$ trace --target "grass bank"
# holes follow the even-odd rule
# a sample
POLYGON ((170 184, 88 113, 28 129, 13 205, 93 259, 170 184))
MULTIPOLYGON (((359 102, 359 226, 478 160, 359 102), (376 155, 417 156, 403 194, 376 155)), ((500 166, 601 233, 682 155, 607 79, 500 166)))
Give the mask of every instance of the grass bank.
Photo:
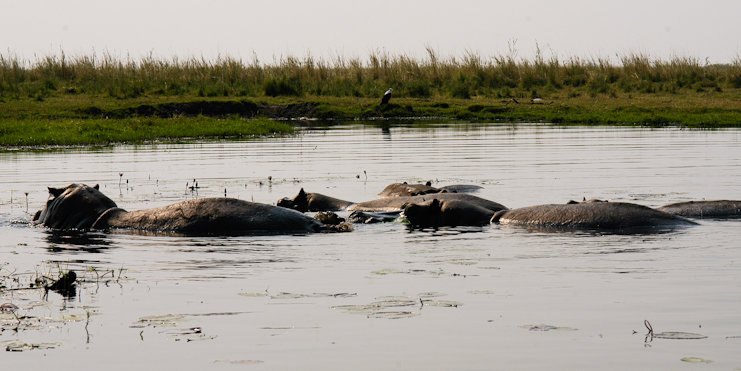
POLYGON ((137 143, 151 141, 175 141, 187 138, 238 138, 288 133, 295 129, 287 123, 264 119, 245 120, 237 117, 233 118, 219 119, 208 117, 183 118, 133 117, 124 119, 109 119, 99 118, 42 120, 28 119, 13 119, 0 121, 0 147, 33 147, 87 145, 106 145, 116 143, 137 143))
POLYGON ((722 65, 707 65, 694 58, 679 58, 663 61, 636 54, 622 55, 616 63, 604 59, 544 58, 538 53, 533 60, 517 59, 514 50, 508 55, 485 58, 470 52, 461 57, 442 58, 429 48, 427 58, 419 59, 372 51, 366 59, 338 57, 330 61, 290 56, 270 64, 226 58, 210 61, 195 58, 164 60, 151 57, 138 60, 117 58, 109 54, 68 57, 63 53, 30 62, 11 55, 0 55, 0 146, 100 144, 191 137, 234 137, 290 132, 291 125, 265 119, 310 117, 319 119, 436 118, 506 122, 544 122, 564 124, 633 124, 659 126, 671 125, 710 128, 741 126, 741 59, 722 65), (390 86, 395 91, 390 105, 379 106, 381 94, 390 86))

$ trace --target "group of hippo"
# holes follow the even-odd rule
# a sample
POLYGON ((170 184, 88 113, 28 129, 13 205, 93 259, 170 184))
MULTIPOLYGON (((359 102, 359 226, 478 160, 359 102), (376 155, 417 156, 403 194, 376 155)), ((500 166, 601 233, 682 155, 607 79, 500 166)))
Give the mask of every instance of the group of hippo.
POLYGON ((283 198, 275 205, 250 202, 231 198, 207 198, 184 201, 167 206, 130 212, 117 207, 115 202, 100 192, 98 185, 71 184, 62 188, 49 188, 50 196, 45 207, 34 215, 33 223, 60 230, 99 230, 122 229, 194 235, 210 235, 272 233, 305 233, 327 231, 348 231, 352 229, 346 221, 331 212, 346 211, 352 212, 348 218, 351 223, 366 223, 390 221, 402 217, 413 227, 480 226, 489 224, 516 225, 547 229, 625 230, 646 228, 688 226, 698 224, 688 218, 724 218, 741 216, 741 201, 693 201, 671 204, 656 209, 632 203, 593 200, 510 209, 498 203, 471 195, 481 187, 472 185, 454 185, 436 188, 428 184, 394 183, 385 188, 375 200, 357 203, 343 200, 316 193, 307 193, 303 189, 293 198, 283 198), (305 212, 319 212, 316 217, 309 217, 305 212))

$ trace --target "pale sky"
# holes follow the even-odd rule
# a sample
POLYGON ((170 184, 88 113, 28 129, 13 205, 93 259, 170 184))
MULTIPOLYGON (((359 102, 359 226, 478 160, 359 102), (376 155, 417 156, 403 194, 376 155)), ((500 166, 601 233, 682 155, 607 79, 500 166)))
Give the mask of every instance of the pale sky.
POLYGON ((426 59, 425 46, 431 46, 443 58, 463 55, 468 49, 486 57, 507 55, 513 39, 520 58, 532 59, 537 43, 546 58, 555 55, 562 61, 571 57, 616 59, 616 55, 639 53, 664 60, 677 56, 695 58, 713 63, 731 63, 741 56, 741 0, 623 0, 619 1, 579 0, 526 0, 490 1, 460 0, 392 1, 316 0, 302 1, 280 0, 3 0, 0 9, 0 55, 12 54, 31 61, 63 51, 69 56, 108 53, 137 60, 151 53, 161 59, 203 57, 213 61, 219 54, 250 62, 256 54, 260 61, 270 63, 288 54, 303 59, 307 54, 328 60, 340 55, 365 61, 372 49, 426 59))

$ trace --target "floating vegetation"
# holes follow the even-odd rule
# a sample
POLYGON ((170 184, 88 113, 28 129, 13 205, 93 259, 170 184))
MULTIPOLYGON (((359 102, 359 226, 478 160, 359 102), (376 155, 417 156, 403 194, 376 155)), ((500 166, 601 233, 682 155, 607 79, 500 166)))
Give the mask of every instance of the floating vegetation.
POLYGON ((217 363, 238 364, 257 364, 264 363, 264 361, 258 360, 237 360, 233 361, 227 360, 215 360, 211 363, 217 363))
POLYGON ((419 313, 404 311, 399 311, 397 312, 377 312, 368 314, 368 318, 377 318, 394 319, 398 319, 414 317, 419 315, 419 313))
POLYGON ((193 327, 191 328, 184 328, 167 330, 161 332, 170 335, 168 338, 170 340, 179 341, 183 341, 187 342, 192 341, 209 340, 214 339, 218 336, 214 335, 207 335, 202 333, 202 329, 199 327, 193 327))
POLYGON ((372 271, 371 274, 378 275, 398 274, 404 273, 403 272, 403 271, 396 269, 384 269, 380 270, 372 271))
POLYGON ((237 294, 241 296, 252 297, 266 297, 268 294, 265 292, 261 292, 263 293, 239 293, 237 294))
POLYGON ((177 314, 176 315, 170 314, 165 315, 160 315, 141 317, 138 321, 138 323, 142 323, 150 327, 173 327, 177 326, 179 322, 183 321, 187 315, 177 314))
POLYGON ((663 332, 661 333, 657 333, 653 334, 653 338, 666 339, 704 339, 708 337, 707 335, 698 334, 694 333, 682 332, 663 332))
MULTIPOLYGON (((338 293, 334 294, 324 293, 302 294, 296 293, 287 293, 283 292, 276 295, 269 297, 272 299, 287 299, 310 298, 314 298, 331 297, 335 298, 340 297, 352 297, 357 296, 357 293, 338 293)), ((249 296, 248 294, 244 296, 249 296)))
POLYGON ((279 293, 279 294, 272 296, 271 295, 271 299, 291 299, 306 298, 310 296, 305 294, 289 293, 279 293))
MULTIPOLYGON (((220 312, 218 313, 188 314, 171 314, 147 316, 139 318, 137 322, 129 326, 129 328, 141 328, 139 329, 166 327, 171 327, 170 329, 162 330, 158 333, 166 334, 170 340, 188 342, 192 341, 209 340, 214 339, 218 336, 204 334, 201 327, 197 326, 182 328, 175 328, 183 322, 188 322, 192 320, 190 317, 215 316, 234 315, 245 313, 246 312, 220 312)), ((143 336, 144 330, 139 334, 143 341, 143 336)))
MULTIPOLYGON (((93 276, 89 274, 90 270, 80 268, 73 270, 62 266, 57 262, 43 268, 38 266, 29 272, 19 272, 9 270, 0 264, 0 332, 11 331, 15 334, 25 335, 24 331, 36 331, 43 332, 55 329, 67 328, 67 334, 76 322, 75 328, 83 327, 89 343, 90 337, 88 329, 92 316, 100 314, 98 307, 85 305, 80 307, 76 302, 78 293, 87 292, 82 288, 95 286, 97 294, 99 284, 121 279, 124 268, 118 269, 118 279, 113 270, 93 276), (49 299, 53 292, 62 296, 62 302, 57 304, 49 299)), ((23 351, 35 349, 52 349, 60 347, 63 343, 55 341, 35 342, 26 342, 20 339, 0 342, 0 347, 5 347, 6 351, 23 351)))
POLYGON ((399 311, 393 311, 388 309, 395 308, 417 306, 421 308, 425 306, 450 307, 455 307, 462 306, 463 303, 452 301, 428 300, 422 299, 425 297, 435 297, 444 296, 448 294, 434 292, 426 292, 418 295, 418 299, 404 296, 387 296, 376 298, 378 300, 367 304, 355 305, 345 305, 333 306, 332 309, 336 309, 351 314, 358 314, 365 315, 369 318, 378 318, 397 319, 417 316, 421 313, 403 310, 399 311))
POLYGON ((5 303, 1 305, 0 306, 0 312, 5 313, 3 312, 8 312, 12 313, 19 309, 17 306, 11 303, 5 303))
POLYGON ((54 317, 45 317, 41 319, 47 322, 78 322, 86 320, 89 316, 87 313, 85 314, 67 314, 54 317))
POLYGON ((453 301, 446 301, 430 300, 427 300, 423 301, 423 306, 427 306, 448 307, 458 307, 463 305, 464 304, 459 302, 453 301))
POLYGON ((682 358, 681 361, 691 363, 711 363, 714 361, 707 359, 695 357, 684 357, 686 358, 682 358))
POLYGON ((645 342, 651 341, 655 338, 664 339, 687 339, 691 340, 696 339, 704 339, 708 337, 708 336, 700 334, 684 332, 667 332, 655 333, 649 321, 644 319, 644 324, 648 330, 645 338, 645 342))
POLYGON ((35 349, 53 349, 62 346, 62 344, 58 342, 48 343, 26 343, 21 341, 15 340, 0 342, 0 348, 4 347, 6 351, 14 352, 18 352, 30 350, 35 349))
POLYGON ((494 294, 496 293, 490 290, 469 290, 471 291, 467 291, 467 293, 476 295, 489 294, 494 294))
MULTIPOLYGON (((204 316, 197 314, 165 314, 161 315, 141 317, 138 321, 128 328, 167 327, 175 327, 179 326, 181 322, 186 322, 191 320, 187 317, 194 316, 204 316)), ((210 335, 204 334, 200 326, 194 326, 183 328, 174 328, 160 331, 161 334, 170 335, 166 338, 170 340, 187 342, 191 341, 195 341, 216 339, 217 335, 210 335)), ((144 329, 139 334, 144 341, 144 329)), ((226 315, 236 314, 237 313, 222 313, 226 315)), ((215 315, 220 315, 221 313, 216 313, 215 315)), ((213 314, 204 314, 208 316, 213 314)))
POLYGON ((436 297, 447 296, 447 294, 438 292, 422 292, 424 293, 420 293, 416 296, 423 298, 436 297))
POLYGON ((576 328, 547 325, 523 325, 518 327, 522 328, 527 329, 531 331, 549 331, 553 330, 558 331, 577 331, 577 329, 576 328))
MULTIPOLYGON (((377 270, 371 272, 372 275, 378 275, 401 274, 428 274, 436 276, 445 275, 449 274, 441 269, 434 271, 425 270, 417 269, 401 270, 390 268, 385 269, 377 270)), ((455 276, 458 274, 450 274, 455 276)))

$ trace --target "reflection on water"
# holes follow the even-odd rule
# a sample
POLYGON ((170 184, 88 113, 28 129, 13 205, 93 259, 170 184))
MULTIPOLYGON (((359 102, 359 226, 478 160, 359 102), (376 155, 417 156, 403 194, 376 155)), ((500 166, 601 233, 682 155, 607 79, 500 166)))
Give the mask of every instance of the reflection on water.
POLYGON ((113 247, 111 242, 106 233, 86 231, 60 231, 44 229, 49 252, 57 253, 58 252, 70 252, 76 250, 88 253, 100 253, 109 248, 113 247))
MULTIPOLYGON (((673 129, 558 127, 543 125, 434 125, 419 127, 383 123, 377 127, 357 125, 308 130, 294 137, 253 140, 119 146, 113 148, 0 153, 0 276, 6 288, 15 288, 49 266, 77 272, 79 277, 75 299, 18 290, 0 292, 0 304, 13 302, 28 319, 21 322, 30 330, 0 332, 0 343, 47 344, 48 348, 16 345, 24 351, 3 357, 3 366, 52 367, 64 361, 89 368, 104 364, 115 369, 161 366, 186 368, 207 367, 215 363, 262 364, 272 369, 309 368, 342 369, 491 369, 492 363, 507 369, 589 369, 672 368, 685 357, 701 356, 722 370, 741 367, 737 344, 726 337, 741 336, 736 313, 741 304, 739 220, 703 220, 691 228, 618 233, 599 231, 547 231, 499 226, 464 228, 412 229, 401 223, 357 224, 351 234, 190 237, 115 232, 59 233, 27 225, 28 219, 48 198, 46 187, 78 182, 96 184, 122 208, 135 211, 198 197, 231 197, 274 204, 278 199, 295 195, 300 188, 355 202, 371 200, 389 183, 433 181, 433 185, 466 184, 483 186, 476 195, 512 208, 593 198, 632 202, 654 207, 692 199, 741 199, 741 134, 740 130, 696 131, 673 129), (647 317, 656 328, 704 334, 707 339, 655 342, 644 348, 642 325, 647 317), (172 333, 141 321, 167 317, 172 333), (525 325, 541 328, 569 328, 577 331, 523 331, 525 325), (196 180, 197 192, 188 189, 196 180)), ((18 326, 16 317, 0 313, 2 326, 18 326)))

